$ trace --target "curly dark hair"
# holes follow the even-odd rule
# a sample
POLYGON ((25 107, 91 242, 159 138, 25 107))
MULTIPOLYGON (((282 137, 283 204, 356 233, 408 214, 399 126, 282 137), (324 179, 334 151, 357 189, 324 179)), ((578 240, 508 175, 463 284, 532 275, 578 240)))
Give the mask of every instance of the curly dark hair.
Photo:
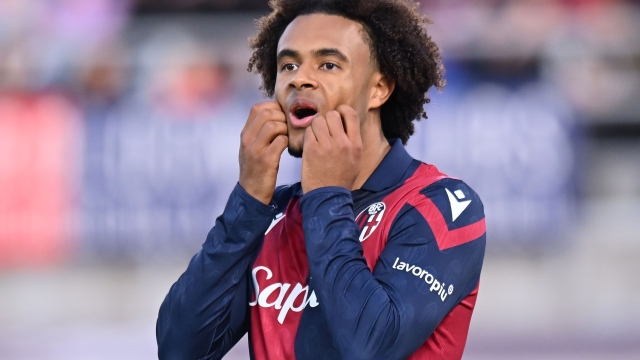
POLYGON ((442 91, 444 84, 444 68, 439 49, 426 32, 425 24, 431 24, 430 20, 417 11, 418 4, 408 0, 271 0, 269 4, 273 11, 257 21, 258 31, 254 38, 249 39, 250 45, 254 51, 248 65, 248 71, 260 73, 263 81, 261 88, 268 97, 273 97, 277 73, 277 46, 280 38, 286 28, 297 16, 318 13, 330 15, 338 15, 362 24, 369 39, 364 39, 370 46, 376 63, 381 73, 395 82, 395 88, 391 96, 381 108, 382 129, 386 138, 400 138, 404 145, 415 131, 413 121, 426 116, 423 105, 430 101, 426 92, 433 86, 442 91))

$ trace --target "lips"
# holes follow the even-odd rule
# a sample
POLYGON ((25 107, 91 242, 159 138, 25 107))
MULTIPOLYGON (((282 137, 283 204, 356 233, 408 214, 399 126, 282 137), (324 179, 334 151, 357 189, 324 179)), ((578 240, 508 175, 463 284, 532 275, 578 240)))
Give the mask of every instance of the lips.
POLYGON ((313 119, 318 113, 317 107, 312 101, 305 99, 296 99, 290 107, 290 114, 291 124, 295 127, 303 128, 310 125, 313 119))

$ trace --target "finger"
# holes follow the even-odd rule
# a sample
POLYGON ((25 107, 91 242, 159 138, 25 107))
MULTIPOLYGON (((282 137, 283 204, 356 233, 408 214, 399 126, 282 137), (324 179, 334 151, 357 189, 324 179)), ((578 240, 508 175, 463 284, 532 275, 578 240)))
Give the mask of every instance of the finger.
POLYGON ((312 122, 311 127, 317 141, 321 141, 330 139, 331 135, 330 135, 326 119, 322 116, 317 116, 312 122))
MULTIPOLYGON (((271 110, 284 113, 278 103, 274 101, 269 101, 271 102, 267 102, 256 104, 252 107, 249 115, 241 133, 242 137, 249 129, 253 125, 259 114, 265 110, 271 110)), ((260 126, 258 129, 262 128, 260 126)))
POLYGON ((334 138, 338 138, 342 136, 346 136, 345 128, 344 128, 341 116, 337 111, 333 110, 326 113, 326 120, 330 135, 334 138))
POLYGON ((352 142, 357 143, 361 143, 360 126, 360 121, 359 117, 357 113, 354 109, 347 105, 341 105, 335 110, 341 115, 342 119, 347 135, 352 142))
POLYGON ((305 133, 303 141, 304 141, 304 147, 307 147, 307 144, 312 144, 317 143, 317 139, 310 125, 305 129, 305 133))
POLYGON ((260 147, 267 147, 280 135, 285 135, 286 137, 288 131, 286 123, 284 123, 277 121, 267 121, 262 127, 256 137, 254 143, 260 147))
MULTIPOLYGON (((243 137, 247 139, 250 143, 256 140, 259 134, 267 123, 272 122, 282 124, 286 127, 286 117, 284 113, 280 111, 271 109, 262 109, 258 114, 243 136, 243 137)), ((276 136, 274 135, 270 140, 271 140, 276 136)))
POLYGON ((273 153, 279 157, 284 151, 287 148, 288 144, 288 136, 284 135, 278 135, 271 143, 268 148, 268 151, 273 153))

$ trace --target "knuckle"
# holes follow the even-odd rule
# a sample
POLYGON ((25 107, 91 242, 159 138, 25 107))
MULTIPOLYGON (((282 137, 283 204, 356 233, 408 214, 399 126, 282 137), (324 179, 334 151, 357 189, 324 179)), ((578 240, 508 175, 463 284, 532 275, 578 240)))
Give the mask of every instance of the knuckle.
POLYGON ((276 126, 274 122, 270 121, 267 121, 263 126, 263 128, 269 132, 272 132, 276 130, 276 126))
POLYGON ((260 102, 262 103, 257 103, 253 105, 252 110, 253 111, 259 112, 262 110, 266 109, 269 104, 269 102, 260 102))
POLYGON ((260 112, 263 106, 264 105, 260 103, 258 104, 254 104, 251 108, 249 115, 249 119, 248 120, 254 119, 260 112))
POLYGON ((252 143, 252 139, 250 139, 248 135, 244 134, 243 134, 240 139, 241 146, 245 148, 249 147, 252 143))

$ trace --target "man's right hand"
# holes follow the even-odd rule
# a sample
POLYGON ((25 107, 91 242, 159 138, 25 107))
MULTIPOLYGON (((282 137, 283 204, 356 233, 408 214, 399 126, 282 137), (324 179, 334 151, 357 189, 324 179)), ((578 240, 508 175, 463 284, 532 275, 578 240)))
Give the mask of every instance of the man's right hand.
POLYGON ((239 182, 243 189, 252 196, 265 204, 269 204, 274 193, 278 169, 281 155, 288 145, 286 117, 280 106, 276 101, 253 105, 246 123, 241 133, 241 143, 239 155, 240 173, 240 178, 239 182))

